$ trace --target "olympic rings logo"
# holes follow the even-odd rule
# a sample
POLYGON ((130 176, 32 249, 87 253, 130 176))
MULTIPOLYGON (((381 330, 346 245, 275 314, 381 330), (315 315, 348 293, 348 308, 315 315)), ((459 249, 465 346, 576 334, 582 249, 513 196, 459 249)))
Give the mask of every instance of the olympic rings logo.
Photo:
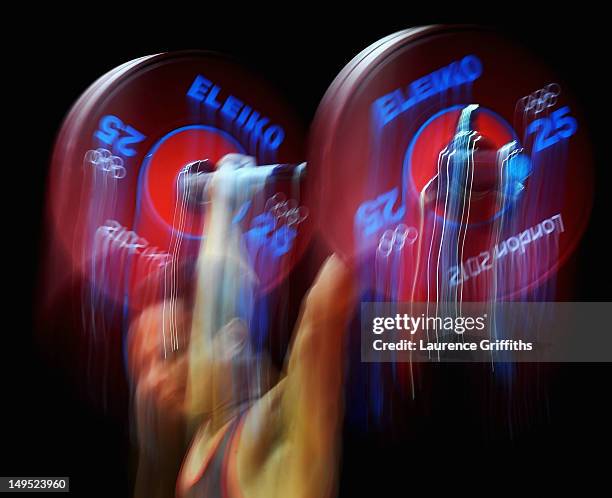
POLYGON ((526 113, 530 113, 536 115, 553 106, 557 103, 558 98, 561 93, 561 88, 559 84, 555 83, 551 83, 527 96, 523 97, 519 100, 517 105, 518 109, 526 113))
POLYGON ((123 158, 112 154, 109 150, 103 148, 99 148, 94 150, 88 150, 84 157, 84 164, 94 166, 99 170, 110 175, 114 179, 122 179, 126 176, 127 172, 124 166, 123 158))
POLYGON ((415 227, 404 225, 406 224, 398 224, 393 231, 392 229, 387 230, 381 235, 378 246, 377 251, 381 255, 386 257, 390 255, 392 251, 401 251, 406 244, 411 245, 415 242, 418 237, 418 232, 415 227))

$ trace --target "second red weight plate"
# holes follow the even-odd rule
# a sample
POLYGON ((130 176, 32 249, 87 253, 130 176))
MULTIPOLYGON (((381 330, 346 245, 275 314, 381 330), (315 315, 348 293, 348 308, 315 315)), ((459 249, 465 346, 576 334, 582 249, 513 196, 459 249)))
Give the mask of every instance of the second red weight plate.
POLYGON ((345 255, 375 256, 379 267, 382 261, 394 276, 397 288, 393 296, 406 300, 481 300, 497 297, 519 297, 551 277, 572 252, 587 225, 591 205, 593 173, 584 117, 563 83, 549 68, 523 48, 490 31, 478 28, 433 26, 394 34, 353 60, 349 74, 334 81, 320 107, 313 125, 308 169, 310 205, 316 209, 320 229, 333 248, 345 255))

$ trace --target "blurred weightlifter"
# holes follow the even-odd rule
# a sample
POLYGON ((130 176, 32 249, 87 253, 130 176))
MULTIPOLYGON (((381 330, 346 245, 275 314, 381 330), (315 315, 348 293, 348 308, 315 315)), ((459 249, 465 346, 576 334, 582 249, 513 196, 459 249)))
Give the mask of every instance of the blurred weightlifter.
POLYGON ((133 322, 130 329, 129 361, 135 392, 136 425, 140 451, 135 493, 139 497, 157 497, 264 498, 283 497, 326 498, 335 495, 339 454, 339 439, 343 415, 344 333, 356 301, 352 275, 338 257, 333 256, 327 260, 304 301, 284 370, 281 374, 275 373, 265 353, 255 353, 250 343, 248 327, 257 280, 247 262, 238 225, 231 223, 237 208, 264 186, 263 176, 258 175, 252 158, 231 153, 221 159, 207 189, 209 203, 204 228, 206 235, 197 260, 193 304, 180 297, 166 299, 145 309, 133 322))

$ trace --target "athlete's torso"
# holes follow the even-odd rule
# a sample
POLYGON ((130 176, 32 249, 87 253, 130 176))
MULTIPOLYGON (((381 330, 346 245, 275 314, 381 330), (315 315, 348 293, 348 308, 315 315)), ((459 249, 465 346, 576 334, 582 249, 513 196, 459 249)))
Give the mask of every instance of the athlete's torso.
POLYGON ((242 413, 228 423, 207 441, 203 441, 205 429, 198 432, 188 452, 179 475, 177 486, 177 497, 182 498, 242 498, 242 493, 239 487, 237 472, 237 453, 240 436, 246 414, 242 413))

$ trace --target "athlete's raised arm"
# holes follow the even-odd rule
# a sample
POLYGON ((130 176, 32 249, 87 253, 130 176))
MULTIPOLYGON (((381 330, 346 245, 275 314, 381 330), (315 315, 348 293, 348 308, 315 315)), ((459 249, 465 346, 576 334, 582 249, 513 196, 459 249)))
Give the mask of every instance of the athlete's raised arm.
POLYGON ((343 375, 345 367, 345 333, 356 305, 356 290, 352 271, 336 256, 332 256, 325 263, 303 303, 287 367, 287 372, 281 406, 281 414, 289 450, 287 454, 289 474, 287 479, 297 496, 324 497, 331 496, 335 488, 338 462, 338 445, 344 411, 343 386, 343 375))

